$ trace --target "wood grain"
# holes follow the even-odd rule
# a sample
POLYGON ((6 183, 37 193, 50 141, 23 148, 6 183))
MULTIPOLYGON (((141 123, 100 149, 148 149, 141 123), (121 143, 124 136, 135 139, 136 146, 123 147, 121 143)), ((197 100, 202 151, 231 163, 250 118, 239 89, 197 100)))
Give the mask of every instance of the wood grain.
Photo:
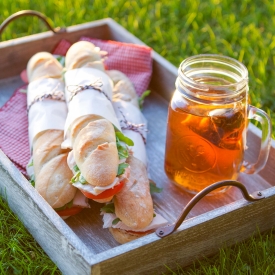
POLYGON ((5 70, 1 69, 0 74, 0 79, 11 77, 20 74, 23 69, 25 69, 28 61, 36 52, 45 51, 51 52, 61 39, 65 39, 72 43, 73 43, 79 40, 81 36, 92 36, 95 38, 107 39, 110 37, 108 23, 112 19, 106 19, 97 21, 76 26, 68 27, 66 33, 55 34, 50 31, 42 33, 32 35, 12 40, 5 41, 0 43, 0 63, 2 68, 5 68, 5 70))
POLYGON ((40 195, 36 191, 18 170, 4 154, 0 149, 0 195, 6 199, 10 208, 18 217, 44 250, 59 267, 64 274, 89 274, 89 265, 83 256, 83 255, 88 256, 91 254, 90 250, 85 246, 73 232, 40 195), (74 272, 71 270, 71 266, 75 266, 74 272), (69 266, 67 261, 71 262, 69 266))
POLYGON ((259 231, 264 231, 275 225, 275 217, 273 213, 274 197, 275 187, 264 192, 265 199, 252 204, 242 200, 234 203, 185 221, 176 233, 161 239, 152 234, 152 235, 143 238, 143 246, 137 249, 133 249, 115 258, 110 257, 110 259, 95 265, 92 270, 97 274, 160 274, 166 270, 165 265, 172 269, 177 268, 177 264, 184 266, 191 264, 194 259, 201 259, 205 256, 209 256, 218 251, 218 249, 225 245, 231 245, 243 240, 259 231), (138 263, 143 263, 139 265, 134 259, 138 259, 138 263))

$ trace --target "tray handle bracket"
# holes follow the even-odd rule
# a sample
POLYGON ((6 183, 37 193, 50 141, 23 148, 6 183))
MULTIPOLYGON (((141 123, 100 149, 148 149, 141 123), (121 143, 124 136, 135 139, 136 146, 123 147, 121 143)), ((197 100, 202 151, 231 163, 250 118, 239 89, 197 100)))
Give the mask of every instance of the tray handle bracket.
POLYGON ((221 187, 230 186, 234 186, 240 189, 244 198, 246 200, 251 202, 260 200, 265 198, 261 191, 257 191, 251 194, 249 194, 245 186, 241 183, 237 181, 230 180, 227 180, 223 181, 217 182, 207 187, 194 196, 188 203, 183 210, 176 222, 159 228, 155 231, 156 235, 162 238, 171 234, 180 226, 188 214, 197 203, 205 196, 212 191, 221 187))
POLYGON ((66 28, 64 27, 59 27, 53 28, 50 24, 47 17, 43 14, 37 11, 31 10, 23 10, 13 14, 10 16, 5 20, 3 22, 0 26, 0 37, 5 28, 9 25, 8 24, 18 18, 26 16, 35 16, 42 20, 49 30, 51 30, 53 33, 58 34, 66 32, 66 28))

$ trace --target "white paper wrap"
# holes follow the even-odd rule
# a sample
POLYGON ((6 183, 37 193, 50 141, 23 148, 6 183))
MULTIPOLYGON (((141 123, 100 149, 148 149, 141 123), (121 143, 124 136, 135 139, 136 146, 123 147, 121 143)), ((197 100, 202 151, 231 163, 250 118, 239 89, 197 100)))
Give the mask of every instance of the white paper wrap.
POLYGON ((131 147, 134 156, 135 157, 140 160, 147 166, 147 160, 146 149, 144 141, 142 137, 143 136, 146 140, 147 132, 146 133, 147 125, 147 121, 144 116, 138 108, 132 104, 124 101, 116 101, 118 102, 113 102, 113 104, 114 108, 122 129, 123 134, 129 138, 133 140, 135 146, 131 147), (131 130, 123 130, 123 126, 127 126, 124 121, 126 121, 125 120, 131 124, 135 124, 136 125, 140 124, 144 124, 144 126, 138 128, 141 133, 141 134, 135 131, 131 130))
MULTIPOLYGON (((131 227, 129 227, 120 221, 115 225, 112 224, 113 220, 114 220, 118 217, 115 214, 111 213, 104 213, 103 216, 103 224, 104 222, 103 228, 107 228, 111 227, 125 230, 129 231, 133 230, 131 227)), ((156 216, 153 219, 150 225, 144 228, 137 230, 135 230, 133 231, 140 232, 147 232, 145 231, 156 229, 160 227, 164 226, 169 222, 159 214, 155 213, 156 216)))
POLYGON ((34 139, 37 134, 43 131, 51 129, 64 130, 64 125, 66 120, 67 112, 67 106, 65 101, 62 101, 50 99, 45 99, 41 101, 36 102, 32 104, 37 98, 47 94, 55 95, 64 93, 64 85, 62 81, 57 79, 46 78, 48 79, 39 79, 32 82, 28 85, 27 100, 27 105, 30 106, 31 104, 28 115, 29 127, 28 126, 29 134, 29 140, 30 148, 32 148, 32 144, 34 139))
POLYGON ((72 148, 71 140, 70 142, 69 137, 69 128, 73 121, 78 118, 85 115, 93 114, 101 116, 108 120, 120 130, 120 126, 118 120, 116 116, 111 102, 109 99, 112 99, 112 95, 113 83, 109 76, 103 72, 99 70, 91 68, 80 68, 78 69, 71 70, 65 73, 66 93, 66 98, 68 105, 68 114, 65 125, 65 141, 62 145, 63 149, 65 147, 72 148), (79 92, 70 100, 73 91, 79 86, 90 85, 88 84, 94 83, 97 79, 101 80, 103 84, 102 87, 103 93, 94 89, 87 89, 79 92), (103 94, 105 93, 108 97, 108 98, 103 94))

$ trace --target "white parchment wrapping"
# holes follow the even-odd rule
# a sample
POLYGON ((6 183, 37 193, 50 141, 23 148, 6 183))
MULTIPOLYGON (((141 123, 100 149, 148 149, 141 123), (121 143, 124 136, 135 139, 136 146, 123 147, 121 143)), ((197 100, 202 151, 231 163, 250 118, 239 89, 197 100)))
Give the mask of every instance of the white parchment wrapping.
MULTIPOLYGON (((113 222, 117 217, 115 214, 111 213, 104 213, 103 216, 103 228, 110 228, 110 227, 122 229, 128 231, 130 231, 134 229, 130 227, 129 227, 122 222, 120 220, 117 224, 113 224, 113 222)), ((134 230, 136 232, 145 232, 151 230, 156 229, 160 227, 164 226, 169 222, 159 214, 155 212, 155 216, 150 224, 146 227, 138 230, 134 230)))
POLYGON ((55 94, 55 95, 64 93, 64 85, 62 81, 57 79, 46 78, 48 79, 39 79, 32 82, 28 85, 27 100, 27 106, 31 106, 28 113, 29 128, 28 126, 29 134, 29 140, 30 148, 32 148, 32 144, 34 139, 37 134, 43 131, 53 129, 64 130, 64 125, 66 120, 67 112, 67 106, 65 101, 54 100, 50 99, 45 99, 41 101, 36 102, 32 104, 37 98, 47 94, 55 94))
POLYGON ((112 99, 112 95, 113 83, 109 76, 103 72, 99 70, 91 68, 81 68, 77 69, 71 70, 65 73, 66 93, 66 98, 68 105, 68 114, 65 125, 65 141, 62 145, 63 148, 73 148, 69 136, 70 126, 74 120, 82 116, 91 114, 95 114, 107 119, 120 130, 120 125, 117 118, 111 102, 109 99, 112 99), (94 89, 89 89, 81 91, 78 93, 70 100, 73 90, 80 86, 88 85, 96 81, 97 79, 101 80, 103 84, 102 87, 103 93, 94 89), (108 97, 108 98, 103 94, 105 93, 108 97))
POLYGON ((142 137, 143 136, 146 140, 147 132, 146 133, 147 126, 147 122, 144 116, 138 108, 132 104, 124 101, 116 101, 118 102, 113 102, 113 105, 117 116, 119 121, 122 128, 126 125, 124 121, 126 120, 128 122, 135 125, 144 124, 144 126, 138 128, 141 133, 141 134, 135 131, 131 130, 122 130, 125 136, 126 136, 133 140, 135 146, 131 147, 131 148, 133 152, 134 156, 140 160, 147 166, 147 160, 146 149, 144 141, 142 137))

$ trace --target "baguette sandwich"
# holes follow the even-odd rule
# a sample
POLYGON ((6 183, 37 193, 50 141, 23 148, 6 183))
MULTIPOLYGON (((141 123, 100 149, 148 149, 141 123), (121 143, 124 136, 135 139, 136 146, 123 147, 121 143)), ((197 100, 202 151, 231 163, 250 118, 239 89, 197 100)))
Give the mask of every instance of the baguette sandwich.
POLYGON ((152 198, 150 192, 150 186, 146 168, 147 162, 145 146, 146 134, 145 128, 146 126, 146 121, 142 114, 134 102, 138 102, 137 96, 132 84, 126 75, 118 71, 113 70, 108 72, 115 84, 114 89, 114 106, 116 113, 120 120, 123 133, 128 136, 134 141, 134 145, 131 149, 133 153, 125 160, 131 168, 131 172, 128 182, 124 185, 119 193, 114 196, 112 203, 106 205, 102 209, 104 228, 108 228, 116 241, 122 244, 136 239, 146 235, 152 232, 157 228, 167 223, 165 219, 154 211, 152 198))
POLYGON ((72 149, 68 158, 68 164, 74 174, 72 181, 73 185, 79 189, 85 196, 98 202, 107 202, 111 200, 115 194, 119 192, 123 186, 129 175, 129 168, 125 161, 128 156, 128 145, 132 145, 132 141, 122 134, 110 99, 112 98, 112 82, 105 72, 104 66, 101 57, 100 50, 91 43, 83 40, 72 45, 66 54, 65 65, 67 71, 65 75, 66 89, 66 98, 68 106, 68 115, 65 128, 65 140, 63 147, 68 147, 72 149))
POLYGON ((113 81, 114 85, 113 92, 113 99, 112 97, 113 102, 122 102, 122 101, 130 103, 134 106, 138 108, 139 108, 139 103, 137 94, 135 90, 134 86, 128 77, 123 73, 117 70, 108 70, 107 73, 113 81))
POLYGON ((70 182, 73 175, 67 164, 68 150, 61 149, 61 143, 63 142, 64 130, 63 132, 67 111, 64 94, 64 85, 61 79, 63 69, 59 62, 49 53, 45 52, 41 52, 34 55, 29 61, 27 67, 27 72, 29 83, 27 95, 28 99, 29 137, 31 147, 32 157, 27 169, 35 188, 39 193, 56 211, 63 219, 78 213, 84 208, 89 207, 86 199, 70 182))

